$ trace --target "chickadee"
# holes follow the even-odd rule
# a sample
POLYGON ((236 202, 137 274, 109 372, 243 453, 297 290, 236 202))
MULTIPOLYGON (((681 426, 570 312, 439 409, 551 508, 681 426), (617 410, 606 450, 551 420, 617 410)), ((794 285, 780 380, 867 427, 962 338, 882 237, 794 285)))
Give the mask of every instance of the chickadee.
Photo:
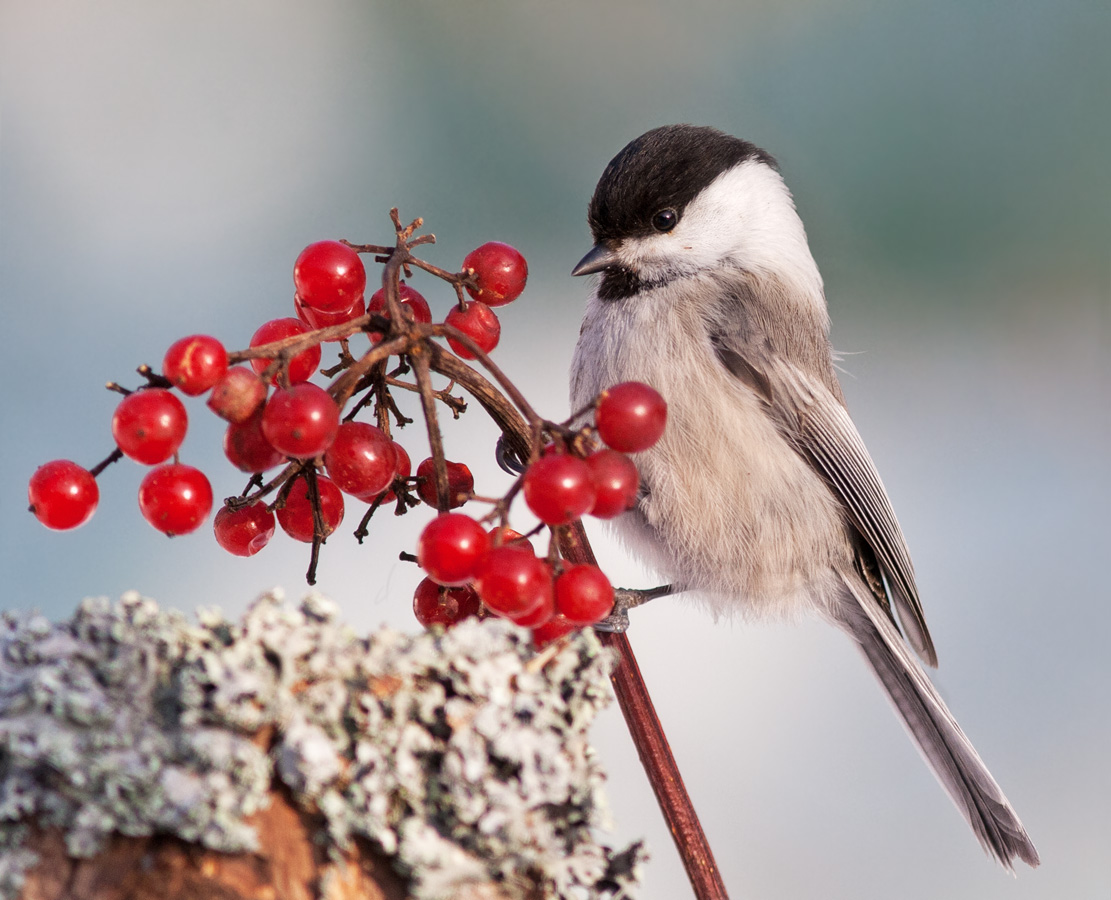
POLYGON ((1036 867, 1037 852, 1012 807, 913 655, 936 667, 936 653, 923 616, 908 550, 878 473, 851 419, 834 370, 823 284, 790 193, 772 156, 752 144, 710 128, 676 125, 652 130, 628 144, 605 168, 589 204, 588 219, 595 243, 572 274, 601 276, 587 304, 571 372, 571 408, 583 408, 602 389, 634 379, 656 387, 668 403, 668 427, 655 447, 636 456, 642 487, 638 504, 617 521, 618 532, 678 591, 698 592, 718 612, 736 608, 751 617, 782 617, 815 610, 856 642, 930 766, 987 851, 1010 871, 1015 856, 1036 867))

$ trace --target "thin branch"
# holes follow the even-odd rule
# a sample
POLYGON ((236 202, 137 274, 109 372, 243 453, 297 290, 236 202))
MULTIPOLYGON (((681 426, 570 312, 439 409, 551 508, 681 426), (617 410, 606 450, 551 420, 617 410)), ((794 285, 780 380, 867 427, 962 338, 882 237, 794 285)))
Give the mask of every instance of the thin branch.
MULTIPOLYGON (((620 661, 611 674, 611 681, 638 753, 683 862, 694 892, 699 900, 728 900, 728 895, 710 846, 687 791, 626 634, 600 633, 602 642, 617 652, 620 661)), ((567 562, 597 564, 580 521, 558 529, 561 551, 567 562)))
POLYGON ((118 461, 123 458, 123 453, 119 448, 115 448, 106 458, 89 470, 90 474, 95 478, 105 469, 110 465, 118 461))
POLYGON ((409 355, 420 392, 423 412, 426 420, 431 453, 434 464, 435 481, 438 509, 445 511, 451 507, 449 492, 450 488, 441 435, 437 418, 435 399, 431 385, 429 358, 423 346, 412 350, 409 355))
POLYGON ((307 465, 304 470, 304 475, 307 487, 307 495, 312 512, 313 522, 313 534, 309 568, 306 574, 306 581, 310 586, 316 584, 316 570, 318 565, 320 549, 326 538, 325 524, 323 518, 319 488, 316 471, 314 465, 307 465))

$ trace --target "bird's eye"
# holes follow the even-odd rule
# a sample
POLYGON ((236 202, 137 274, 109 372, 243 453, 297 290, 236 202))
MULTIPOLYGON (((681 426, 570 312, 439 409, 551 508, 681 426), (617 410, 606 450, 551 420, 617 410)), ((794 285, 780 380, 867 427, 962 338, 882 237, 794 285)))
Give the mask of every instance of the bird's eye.
POLYGON ((652 227, 659 232, 664 233, 671 231, 676 225, 678 221, 678 215, 675 209, 667 208, 656 213, 652 219, 652 227))

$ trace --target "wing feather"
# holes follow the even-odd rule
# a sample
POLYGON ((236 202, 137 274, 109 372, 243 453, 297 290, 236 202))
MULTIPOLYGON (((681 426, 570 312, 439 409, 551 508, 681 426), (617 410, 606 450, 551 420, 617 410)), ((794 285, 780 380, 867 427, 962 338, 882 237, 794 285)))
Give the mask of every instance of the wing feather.
POLYGON ((882 481, 844 405, 824 381, 811 375, 759 341, 756 328, 747 335, 735 328, 713 328, 710 341, 723 366, 765 401, 784 436, 821 474, 843 502, 853 525, 874 553, 909 643, 928 665, 937 666, 936 652, 925 622, 909 552, 882 481))
MULTIPOLYGON (((937 666, 936 652, 925 622, 908 548, 881 479, 848 412, 824 385, 787 363, 780 363, 777 384, 786 388, 787 399, 793 399, 795 432, 789 435, 798 450, 811 460, 844 502, 854 525, 874 552, 882 569, 909 643, 928 665, 937 666)), ((788 421, 788 416, 780 416, 781 421, 788 421)))

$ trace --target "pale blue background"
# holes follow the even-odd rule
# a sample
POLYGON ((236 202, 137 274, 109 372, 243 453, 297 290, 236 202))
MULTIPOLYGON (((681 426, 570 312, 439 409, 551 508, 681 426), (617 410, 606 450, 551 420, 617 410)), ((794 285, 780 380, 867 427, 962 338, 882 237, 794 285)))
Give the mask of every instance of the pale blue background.
MULTIPOLYGON (((734 898, 1106 898, 1111 890, 1107 582, 1096 563, 1108 559, 1108 327, 1110 6, 1103 2, 792 0, 778 3, 158 2, 2 0, 0 26, 0 294, 3 312, 0 567, 8 606, 34 605, 61 617, 83 596, 137 589, 175 607, 217 603, 234 610, 274 583, 300 594, 308 549, 281 538, 249 562, 226 557, 205 533, 168 542, 140 520, 134 499, 141 468, 123 463, 102 477, 103 508, 76 534, 50 534, 25 513, 25 481, 39 462, 62 456, 92 464, 111 449, 108 424, 115 399, 100 386, 160 357, 177 336, 203 330, 241 347, 261 320, 290 313, 292 260, 306 243, 326 236, 385 241, 391 204, 424 218, 443 239, 427 256, 449 269, 482 240, 507 239, 528 254, 533 278, 524 299, 504 311, 500 363, 549 416, 564 414, 565 375, 587 285, 567 272, 589 245, 584 206, 603 165, 625 142, 650 127, 679 120, 716 125, 771 149, 794 190, 826 282, 851 408, 887 483, 914 553, 925 605, 943 660, 937 683, 1023 816, 1044 858, 1042 870, 1006 877, 982 853, 921 762, 849 645, 824 627, 717 625, 673 599, 637 614, 632 638, 734 898)), ((362 630, 385 621, 409 629, 414 567, 396 561, 424 518, 379 521, 367 547, 340 533, 325 549, 320 585, 362 630)), ((644 897, 662 900, 690 894, 616 712, 597 728, 621 840, 645 834, 654 850, 644 897)), ((221 497, 244 481, 221 461, 218 423, 195 402, 183 458, 208 470, 221 497)), ((506 481, 489 463, 491 431, 474 411, 446 434, 449 453, 474 461, 480 491, 503 491, 506 481)), ((650 578, 604 540, 598 547, 616 581, 644 585, 650 578)), ((447 312, 448 295, 422 280, 435 309, 447 312)), ((415 428, 403 436, 418 461, 426 446, 415 428)))

